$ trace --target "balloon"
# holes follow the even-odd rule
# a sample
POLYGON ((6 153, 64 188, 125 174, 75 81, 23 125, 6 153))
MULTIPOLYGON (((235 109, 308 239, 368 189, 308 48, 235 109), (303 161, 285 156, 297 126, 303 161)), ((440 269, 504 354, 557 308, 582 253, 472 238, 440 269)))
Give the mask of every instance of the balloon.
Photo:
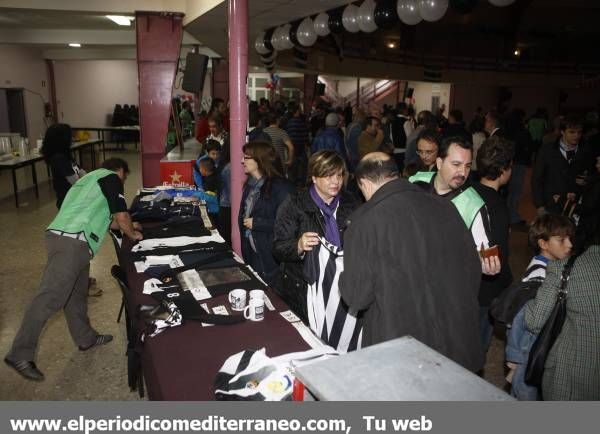
POLYGON ((277 27, 272 34, 271 43, 274 49, 278 51, 282 50, 280 32, 281 34, 281 27, 277 27))
POLYGON ((398 0, 397 5, 397 13, 399 17, 402 22, 408 25, 415 25, 419 23, 422 19, 419 11, 418 4, 417 0, 398 0))
POLYGON ((510 5, 510 4, 514 3, 515 0, 489 0, 489 2, 493 5, 498 7, 502 7, 510 5))
POLYGON ((450 0, 450 5, 453 10, 460 14, 467 14, 471 12, 477 5, 479 0, 450 0))
POLYGON ((330 33, 329 26, 328 21, 329 23, 329 17, 327 13, 324 12, 317 15, 314 21, 314 26, 315 32, 318 36, 322 36, 322 37, 326 36, 330 33))
POLYGON ((358 16, 358 7, 350 3, 343 11, 342 19, 342 23, 344 27, 348 32, 355 33, 360 30, 359 24, 357 16, 358 16))
POLYGON ((338 9, 329 12, 329 30, 333 33, 342 33, 344 29, 342 21, 342 10, 338 8, 338 9))
POLYGON ((265 32, 262 32, 262 33, 258 35, 255 41, 255 47, 256 51, 260 54, 266 54, 270 52, 270 50, 266 47, 264 42, 265 32))
POLYGON ((396 24, 398 20, 398 16, 395 9, 395 0, 380 0, 376 5, 374 13, 374 19, 376 24, 379 28, 386 29, 390 29, 396 24))
POLYGON ((374 18, 375 4, 374 0, 365 0, 359 8, 357 17, 359 25, 360 30, 364 32, 369 33, 377 30, 377 26, 375 23, 374 18))
POLYGON ((448 8, 448 0, 419 0, 418 4, 421 17, 426 21, 433 22, 438 20, 442 18, 445 14, 448 8))
POLYGON ((292 22, 291 27, 289 33, 290 39, 293 45, 300 45, 298 39, 297 40, 298 29, 300 22, 301 21, 297 21, 293 23, 292 22))
POLYGON ((305 47, 309 47, 313 45, 316 41, 318 36, 316 35, 314 24, 310 17, 306 17, 299 25, 296 34, 299 44, 305 47))
POLYGON ((271 63, 275 61, 277 56, 277 51, 273 51, 266 54, 260 56, 262 62, 265 64, 271 63))
POLYGON ((275 28, 272 28, 267 30, 264 34, 264 41, 263 41, 265 46, 269 51, 273 51, 274 49, 271 42, 275 28))
POLYGON ((289 23, 282 26, 281 37, 282 44, 281 42, 281 44, 283 49, 290 49, 294 47, 294 45, 290 37, 291 23, 290 25, 289 23))

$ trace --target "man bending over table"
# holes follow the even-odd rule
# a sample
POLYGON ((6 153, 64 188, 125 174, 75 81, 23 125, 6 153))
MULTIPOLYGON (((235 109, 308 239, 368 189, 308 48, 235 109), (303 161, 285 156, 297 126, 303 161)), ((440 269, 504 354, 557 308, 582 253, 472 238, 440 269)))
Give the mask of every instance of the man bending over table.
POLYGON ((120 158, 112 158, 105 161, 100 169, 90 172, 75 183, 69 190, 57 215, 48 227, 45 235, 48 255, 48 260, 41 282, 39 291, 26 312, 9 354, 3 360, 27 380, 42 381, 45 377, 33 362, 39 337, 46 322, 59 309, 63 309, 71 337, 81 352, 111 342, 113 336, 99 334, 91 327, 87 311, 87 295, 90 261, 97 252, 110 226, 121 231, 133 240, 142 240, 141 225, 131 222, 124 196, 123 184, 129 172, 128 164, 120 158))

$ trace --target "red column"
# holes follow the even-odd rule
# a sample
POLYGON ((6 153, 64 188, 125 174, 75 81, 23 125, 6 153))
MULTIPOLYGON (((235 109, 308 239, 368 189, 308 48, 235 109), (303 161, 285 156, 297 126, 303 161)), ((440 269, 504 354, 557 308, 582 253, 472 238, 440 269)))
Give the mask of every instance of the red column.
POLYGON ((229 74, 230 72, 229 65, 226 59, 212 58, 212 90, 212 98, 222 98, 226 103, 229 99, 230 92, 229 83, 229 74))
POLYGON ((304 74, 304 112, 306 116, 310 116, 312 106, 315 95, 315 89, 318 79, 318 75, 314 74, 304 74))
POLYGON ((182 35, 182 22, 183 14, 163 12, 159 13, 151 12, 136 12, 136 34, 139 89, 139 110, 140 138, 142 161, 142 175, 143 185, 147 187, 160 184, 160 161, 165 154, 165 148, 170 112, 172 89, 178 64, 182 35))
POLYGON ((228 16, 229 36, 228 40, 229 58, 229 85, 230 107, 230 139, 231 161, 231 212, 232 232, 231 237, 233 249, 241 256, 241 246, 240 235, 237 222, 245 176, 241 162, 243 157, 242 148, 245 143, 248 114, 248 106, 246 94, 246 87, 248 71, 248 0, 229 0, 228 16))

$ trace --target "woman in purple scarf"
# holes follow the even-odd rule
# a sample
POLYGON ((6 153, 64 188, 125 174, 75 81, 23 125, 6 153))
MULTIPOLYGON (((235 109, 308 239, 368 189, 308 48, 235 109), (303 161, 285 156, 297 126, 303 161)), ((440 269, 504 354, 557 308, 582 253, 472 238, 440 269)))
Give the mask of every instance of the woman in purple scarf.
POLYGON ((306 252, 312 251, 320 243, 319 237, 343 249, 343 232, 348 217, 359 204, 355 197, 344 189, 348 174, 344 158, 334 151, 326 150, 312 154, 308 164, 309 187, 292 195, 283 202, 278 211, 274 229, 274 255, 282 264, 282 281, 276 288, 282 297, 297 315, 307 321, 306 301, 306 281, 303 274, 303 262, 306 252))

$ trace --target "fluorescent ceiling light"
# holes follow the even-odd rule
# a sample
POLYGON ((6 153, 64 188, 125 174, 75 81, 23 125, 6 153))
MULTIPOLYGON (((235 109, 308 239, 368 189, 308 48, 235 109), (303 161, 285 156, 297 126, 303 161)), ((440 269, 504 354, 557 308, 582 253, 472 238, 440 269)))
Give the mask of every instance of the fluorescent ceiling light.
POLYGON ((71 47, 77 48, 81 47, 81 44, 79 43, 69 43, 68 46, 71 47))
POLYGON ((123 26, 130 26, 131 22, 134 18, 135 17, 128 16, 108 15, 105 17, 111 20, 117 24, 123 26))

